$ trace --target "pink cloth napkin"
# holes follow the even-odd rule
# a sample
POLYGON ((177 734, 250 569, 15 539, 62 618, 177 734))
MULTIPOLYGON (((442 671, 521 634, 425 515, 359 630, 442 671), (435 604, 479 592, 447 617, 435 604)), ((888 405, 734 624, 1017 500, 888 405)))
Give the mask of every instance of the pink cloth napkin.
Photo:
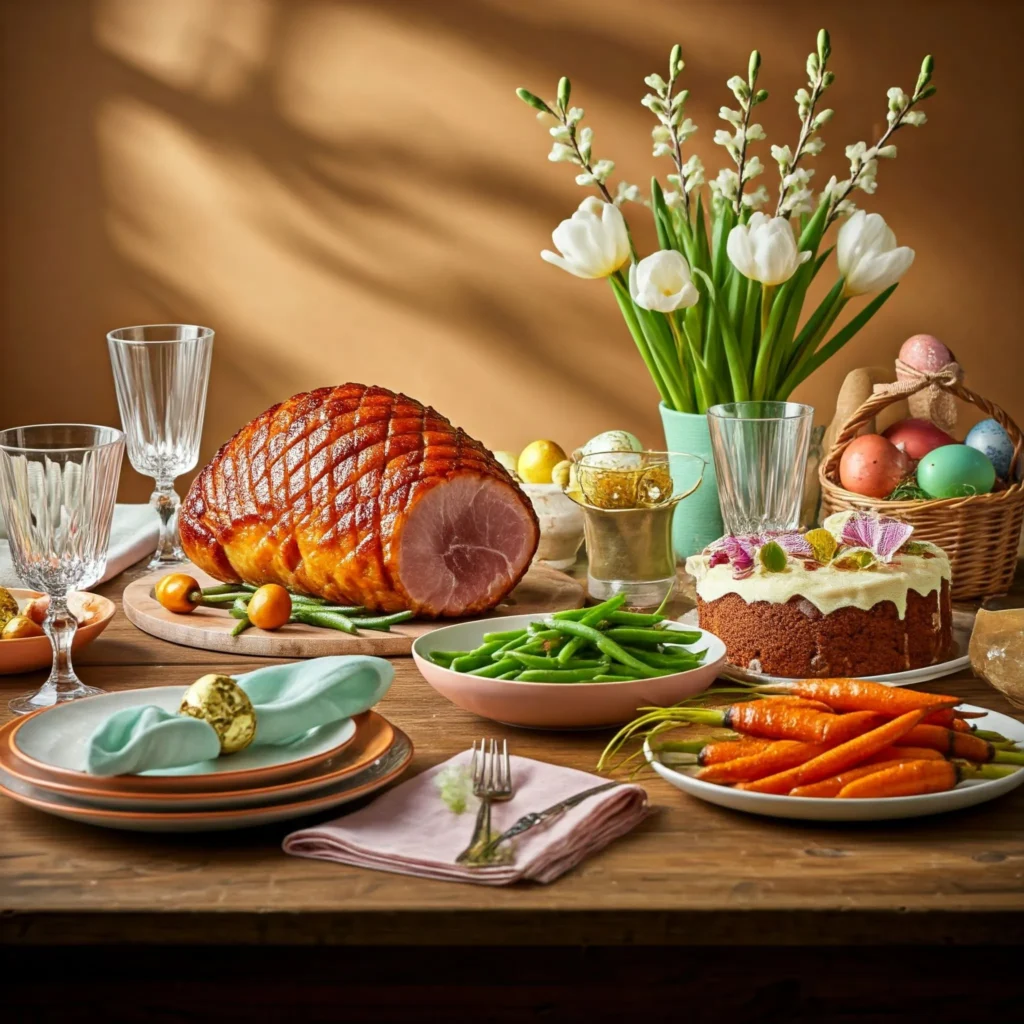
MULTIPOLYGON (((454 863, 456 857, 469 844, 476 816, 475 802, 462 814, 454 814, 442 800, 434 778, 449 765, 469 765, 469 750, 384 793, 370 805, 347 816, 290 834, 282 844, 286 853, 421 877, 501 886, 524 879, 544 883, 551 882, 641 822, 648 814, 647 795, 638 785, 624 784, 596 795, 545 823, 514 838, 515 862, 476 869, 454 863)), ((511 757, 514 796, 510 801, 492 804, 492 832, 501 833, 527 813, 542 811, 562 800, 609 781, 584 772, 519 757, 511 757)))

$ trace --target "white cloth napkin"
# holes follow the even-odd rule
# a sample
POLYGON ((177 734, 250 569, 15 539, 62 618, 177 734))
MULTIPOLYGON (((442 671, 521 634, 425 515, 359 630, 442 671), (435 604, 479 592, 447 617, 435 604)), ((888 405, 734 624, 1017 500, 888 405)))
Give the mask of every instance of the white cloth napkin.
MULTIPOLYGON (((455 815, 440 798, 435 779, 448 766, 469 764, 471 753, 467 751, 382 794, 370 805, 344 817, 292 833, 283 842, 285 853, 426 878, 503 886, 523 879, 544 883, 551 882, 637 825, 648 813, 646 792, 638 785, 624 784, 596 795, 514 839, 515 862, 484 868, 471 868, 455 863, 455 858, 469 844, 477 811, 474 807, 455 815)), ((514 796, 510 801, 492 804, 492 833, 502 833, 527 813, 540 812, 561 801, 608 781, 581 771, 519 757, 511 757, 514 796)))
MULTIPOLYGON (((105 572, 100 582, 110 579, 156 549, 159 533, 159 518, 149 504, 126 504, 115 506, 105 572)), ((13 587, 29 586, 19 580, 15 572, 3 521, 0 517, 0 584, 13 587)))

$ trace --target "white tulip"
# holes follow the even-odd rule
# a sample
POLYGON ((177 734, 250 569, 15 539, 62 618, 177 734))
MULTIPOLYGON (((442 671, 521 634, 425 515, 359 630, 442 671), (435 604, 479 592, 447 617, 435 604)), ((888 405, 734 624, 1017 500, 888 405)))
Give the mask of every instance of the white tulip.
POLYGON ((544 260, 582 278, 592 279, 608 277, 622 266, 630 256, 629 240, 624 218, 617 207, 592 196, 584 200, 570 219, 562 221, 551 235, 559 254, 546 249, 540 254, 544 260))
POLYGON ((630 267, 629 276, 630 293, 634 301, 644 309, 667 313, 678 309, 691 307, 697 303, 699 296, 698 290, 693 283, 689 265, 681 254, 673 250, 663 250, 646 257, 630 267))
POLYGON ((844 294, 848 296, 859 295, 884 290, 898 281, 913 263, 915 251, 908 247, 897 247, 895 236, 880 214, 860 211, 853 214, 838 231, 836 252, 840 273, 845 279, 844 294))
POLYGON ((801 264, 810 258, 811 252, 800 252, 789 220, 782 217, 770 217, 762 213, 753 213, 746 225, 739 225, 732 229, 727 239, 727 253, 734 266, 746 277, 768 286, 775 286, 783 283, 793 276, 801 264))

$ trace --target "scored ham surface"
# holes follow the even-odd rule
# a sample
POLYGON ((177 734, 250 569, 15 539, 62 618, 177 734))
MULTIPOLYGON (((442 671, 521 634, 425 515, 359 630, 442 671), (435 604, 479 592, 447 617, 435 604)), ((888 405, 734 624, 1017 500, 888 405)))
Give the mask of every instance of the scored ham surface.
POLYGON ((539 539, 538 521, 529 500, 487 449, 434 410, 389 389, 350 384, 300 394, 264 412, 230 439, 195 479, 181 510, 180 529, 185 552, 196 565, 220 581, 257 584, 276 582, 294 590, 377 611, 409 609, 423 617, 454 617, 489 610, 513 589, 528 568, 539 539))

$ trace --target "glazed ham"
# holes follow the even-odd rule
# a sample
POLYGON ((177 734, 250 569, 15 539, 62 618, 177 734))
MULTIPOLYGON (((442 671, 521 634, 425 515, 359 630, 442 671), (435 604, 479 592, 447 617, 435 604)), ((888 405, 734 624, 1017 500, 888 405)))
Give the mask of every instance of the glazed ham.
POLYGON ((181 510, 180 528, 185 552, 198 567, 224 582, 279 583, 293 590, 384 612, 409 609, 421 617, 458 617, 494 608, 516 585, 528 567, 539 540, 538 522, 528 499, 490 452, 431 408, 382 388, 348 384, 300 394, 262 413, 227 442, 194 481, 181 510))

